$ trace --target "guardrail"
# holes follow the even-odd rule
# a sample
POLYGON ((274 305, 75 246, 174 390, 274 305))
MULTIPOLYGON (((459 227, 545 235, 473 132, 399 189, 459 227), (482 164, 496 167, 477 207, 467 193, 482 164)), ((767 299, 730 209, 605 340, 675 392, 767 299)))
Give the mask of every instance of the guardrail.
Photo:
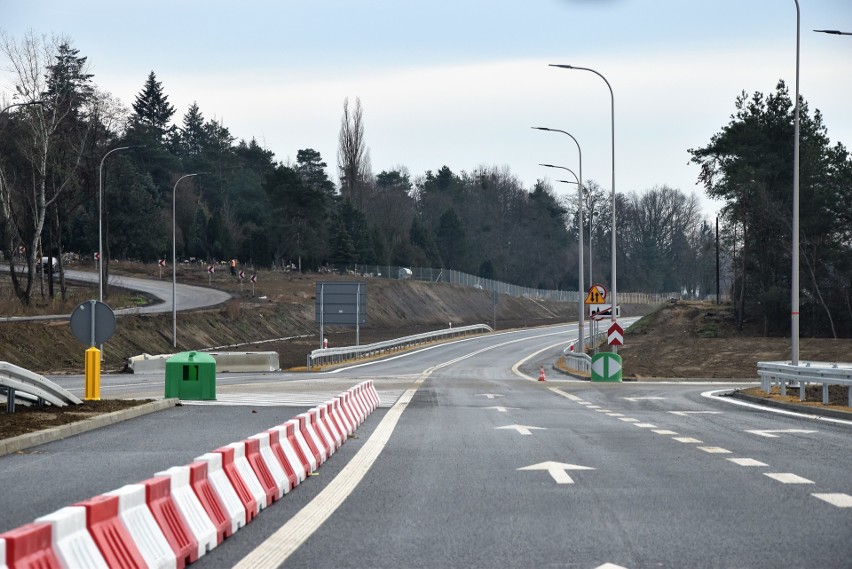
MULTIPOLYGON (((586 373, 591 373, 591 357, 587 354, 574 353, 574 350, 579 339, 571 341, 563 350, 567 367, 573 370, 586 373)), ((606 341, 607 337, 607 331, 603 330, 589 336, 585 337, 585 343, 590 346, 597 346, 606 341)))
POLYGON ((65 406, 69 404, 81 404, 81 400, 55 383, 40 375, 13 364, 0 361, 0 390, 6 391, 7 405, 6 413, 11 413, 15 411, 16 398, 24 400, 34 399, 41 404, 45 401, 57 406, 65 406), (30 396, 21 398, 19 394, 26 394, 30 396))
POLYGON ((785 396, 788 383, 798 383, 800 401, 804 401, 807 384, 813 383, 822 385, 822 404, 828 404, 828 385, 843 385, 849 387, 848 405, 852 408, 852 364, 846 363, 812 362, 801 362, 797 367, 787 362, 758 362, 757 366, 759 375, 761 379, 761 389, 768 394, 775 383, 781 387, 781 394, 785 396))
POLYGON ((446 329, 409 336, 391 340, 358 346, 353 346, 333 348, 322 348, 314 350, 307 356, 307 366, 308 370, 317 365, 330 365, 352 360, 394 352, 414 346, 434 341, 448 339, 475 333, 494 332, 490 326, 483 324, 446 329))

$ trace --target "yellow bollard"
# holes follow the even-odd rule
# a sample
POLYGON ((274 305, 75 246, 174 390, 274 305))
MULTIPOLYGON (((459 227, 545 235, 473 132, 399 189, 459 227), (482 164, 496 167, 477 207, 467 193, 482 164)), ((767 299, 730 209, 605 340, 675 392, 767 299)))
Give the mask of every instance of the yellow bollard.
POLYGON ((100 401, 100 351, 93 346, 85 351, 85 395, 84 399, 88 401, 93 400, 100 401))

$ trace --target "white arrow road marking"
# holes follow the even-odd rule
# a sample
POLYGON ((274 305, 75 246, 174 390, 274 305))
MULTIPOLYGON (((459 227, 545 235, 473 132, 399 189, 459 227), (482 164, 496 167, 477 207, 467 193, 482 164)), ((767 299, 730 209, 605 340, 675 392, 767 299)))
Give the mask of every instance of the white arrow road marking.
POLYGON ((546 428, 542 428, 538 427, 513 424, 514 425, 509 425, 495 428, 496 430, 501 429, 513 429, 522 435, 531 435, 531 430, 546 430, 546 428))
POLYGON ((508 409, 517 410, 518 408, 507 407, 499 406, 494 406, 490 407, 486 407, 482 409, 494 409, 498 411, 503 413, 507 412, 508 409))
POLYGON ((484 396, 489 399, 493 399, 496 397, 502 397, 504 396, 500 394, 496 394, 484 393, 482 394, 477 394, 483 396, 484 396))
POLYGON ((813 496, 830 504, 840 508, 852 508, 852 496, 842 493, 814 493, 813 496))
POLYGON ((625 400, 629 401, 634 402, 642 400, 662 400, 666 399, 665 397, 653 396, 644 396, 640 397, 624 397, 625 400))
POLYGON ((794 429, 782 429, 780 430, 748 430, 744 432, 746 432, 760 436, 770 438, 779 438, 776 433, 796 433, 805 434, 816 433, 816 430, 794 429))
POLYGON ((765 475, 778 481, 787 484, 814 484, 814 482, 805 478, 799 476, 792 473, 770 473, 764 472, 764 476, 765 475))
POLYGON ((544 470, 548 472, 557 484, 574 484, 573 480, 566 472, 570 470, 596 470, 591 467, 549 461, 516 469, 519 471, 531 471, 544 470))
POLYGON ((699 414, 720 414, 723 412, 717 411, 668 411, 672 414, 681 416, 685 416, 699 414))

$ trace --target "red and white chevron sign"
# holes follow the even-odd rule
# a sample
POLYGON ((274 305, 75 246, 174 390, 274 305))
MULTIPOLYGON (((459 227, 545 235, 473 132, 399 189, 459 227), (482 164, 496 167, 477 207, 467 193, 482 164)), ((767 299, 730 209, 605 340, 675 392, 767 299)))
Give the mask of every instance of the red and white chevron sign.
POLYGON ((608 344, 616 346, 622 346, 624 342, 623 335, 623 329, 617 322, 613 322, 608 331, 608 344))

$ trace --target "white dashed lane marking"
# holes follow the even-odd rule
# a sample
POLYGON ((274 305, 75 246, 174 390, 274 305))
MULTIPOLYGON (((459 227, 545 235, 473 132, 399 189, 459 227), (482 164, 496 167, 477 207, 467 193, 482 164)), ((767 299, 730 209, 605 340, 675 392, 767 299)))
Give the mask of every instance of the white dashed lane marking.
POLYGON ((652 428, 650 429, 656 428, 656 425, 654 425, 650 423, 646 423, 636 422, 638 423, 634 423, 634 426, 641 428, 652 428))
POLYGON ((767 464, 751 458, 728 458, 729 461, 741 466, 752 467, 767 467, 767 464))
POLYGON ((852 508, 852 496, 842 493, 814 493, 813 496, 839 508, 852 508))
POLYGON ((679 434, 677 432, 666 429, 656 429, 658 430, 653 430, 654 433, 661 435, 675 435, 679 434))
POLYGON ((704 442, 700 440, 695 438, 689 437, 673 437, 673 440, 675 440, 682 443, 691 444, 699 444, 704 442))
POLYGON ((703 451, 712 454, 728 454, 732 451, 719 447, 707 446, 709 447, 696 447, 703 451))
POLYGON ((765 472, 764 475, 776 480, 785 484, 814 484, 814 482, 805 478, 804 478, 792 473, 771 473, 765 472))

